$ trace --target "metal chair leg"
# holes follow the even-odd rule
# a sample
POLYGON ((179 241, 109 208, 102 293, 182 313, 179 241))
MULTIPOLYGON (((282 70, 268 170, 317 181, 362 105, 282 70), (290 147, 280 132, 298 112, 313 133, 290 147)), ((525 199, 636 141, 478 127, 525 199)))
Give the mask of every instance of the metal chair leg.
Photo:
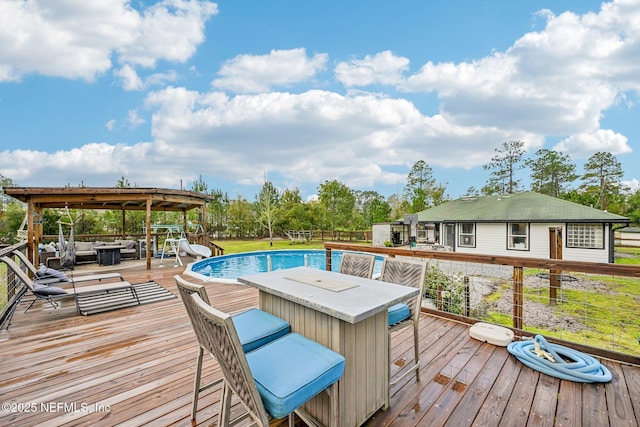
POLYGON ((193 396, 192 407, 192 420, 196 420, 196 416, 200 389, 200 385, 202 366, 204 351, 200 346, 198 352, 194 382, 193 396))

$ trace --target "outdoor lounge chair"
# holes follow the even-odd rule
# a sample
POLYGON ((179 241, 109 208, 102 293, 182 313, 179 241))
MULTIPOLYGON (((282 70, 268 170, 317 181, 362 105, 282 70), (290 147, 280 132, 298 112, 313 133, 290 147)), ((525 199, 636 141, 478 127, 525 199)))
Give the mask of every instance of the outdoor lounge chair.
POLYGON ((358 254, 356 253, 345 252, 342 257, 340 268, 340 273, 347 274, 354 276, 366 278, 372 278, 375 262, 375 255, 358 254))
MULTIPOLYGON (((289 333, 290 329, 289 323, 273 315, 254 308, 238 314, 232 317, 244 352, 248 352, 289 333)), ((200 387, 203 356, 204 352, 207 348, 206 343, 201 340, 206 336, 200 329, 200 324, 197 318, 195 305, 191 295, 196 293, 205 303, 210 304, 206 290, 204 286, 187 281, 176 274, 174 278, 184 304, 199 342, 198 354, 195 375, 192 408, 192 420, 196 419, 197 408, 199 393, 221 382, 222 378, 200 387)))
POLYGON ((42 265, 38 268, 33 264, 23 252, 17 250, 11 252, 11 255, 16 257, 20 260, 20 265, 30 272, 34 279, 34 282, 41 285, 51 285, 71 283, 79 284, 83 282, 101 282, 111 280, 124 281, 123 276, 119 273, 114 272, 110 273, 106 273, 75 276, 70 276, 61 271, 46 267, 42 265))
MULTIPOLYGON (((426 263, 421 261, 407 260, 401 260, 393 258, 385 258, 380 276, 380 280, 421 289, 420 294, 408 301, 396 304, 392 306, 388 309, 388 322, 389 352, 391 352, 391 337, 392 333, 409 326, 413 326, 414 338, 414 363, 404 368, 405 372, 391 382, 391 364, 389 368, 390 387, 394 385, 415 370, 416 377, 416 381, 420 381, 419 372, 420 365, 419 352, 419 321, 421 308, 422 294, 422 289, 424 285, 427 267, 426 263)), ((389 361, 391 357, 389 353, 389 361)))
POLYGON ((106 294, 114 292, 131 292, 132 297, 139 303, 140 302, 134 287, 130 283, 123 280, 114 282, 80 287, 76 289, 75 282, 71 282, 72 288, 72 292, 57 286, 40 284, 29 277, 26 272, 22 270, 14 260, 7 256, 2 256, 0 261, 5 263, 7 267, 18 281, 23 283, 33 295, 34 299, 25 311, 25 313, 31 308, 36 301, 45 300, 50 303, 52 307, 57 308, 57 304, 54 299, 73 297, 75 301, 77 313, 83 315, 78 300, 78 295, 106 294))
POLYGON ((204 334, 199 339, 218 362, 225 378, 222 398, 219 425, 229 426, 232 394, 234 392, 257 426, 268 427, 271 418, 279 419, 289 416, 289 425, 294 426, 294 411, 306 424, 315 425, 320 424, 302 408, 305 403, 325 390, 330 394, 330 425, 337 425, 337 391, 335 385, 343 374, 345 361, 344 357, 316 342, 294 333, 290 333, 255 350, 245 354, 242 348, 234 322, 230 316, 213 308, 201 299, 198 294, 192 294, 200 326, 194 329, 197 334, 204 334))

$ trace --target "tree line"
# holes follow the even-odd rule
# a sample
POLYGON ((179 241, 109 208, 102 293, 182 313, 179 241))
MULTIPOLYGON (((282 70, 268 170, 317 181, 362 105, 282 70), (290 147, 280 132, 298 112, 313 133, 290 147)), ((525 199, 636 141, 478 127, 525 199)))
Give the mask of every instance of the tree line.
MULTIPOLYGON (((392 221, 446 202, 450 199, 446 191, 447 183, 437 181, 429 164, 422 160, 415 162, 409 173, 402 193, 385 197, 376 191, 352 189, 338 180, 327 180, 318 186, 318 199, 304 201, 298 188, 280 190, 265 176, 259 193, 250 200, 238 194, 234 199, 221 189, 210 189, 200 176, 188 190, 210 195, 211 199, 207 206, 207 230, 217 238, 277 237, 304 230, 327 230, 331 232, 349 230, 368 230, 376 223, 392 221)), ((635 224, 640 224, 640 189, 628 189, 621 181, 624 174, 616 157, 610 153, 599 152, 590 157, 583 166, 583 173, 578 175, 576 165, 568 155, 548 149, 538 149, 530 158, 525 158, 524 141, 508 141, 496 148, 491 161, 482 167, 491 172, 484 186, 478 189, 472 186, 466 190, 469 196, 516 193, 527 189, 521 182, 527 172, 530 179, 529 190, 626 216, 635 224)), ((120 212, 83 210, 72 213, 75 234, 119 234, 123 233, 120 212)), ((7 243, 14 237, 25 216, 26 208, 0 191, 1 202, 0 217, 0 235, 7 243)), ((135 234, 142 233, 146 212, 126 211, 126 233, 135 234)), ((43 217, 44 234, 58 234, 57 224, 67 213, 56 210, 45 210, 43 217)), ((172 224, 182 223, 181 213, 172 212, 152 212, 152 222, 172 224)), ((0 175, 0 188, 17 185, 10 178, 0 175)), ((114 187, 125 188, 133 185, 123 176, 114 187)), ((197 212, 190 212, 189 220, 196 221, 197 212)))

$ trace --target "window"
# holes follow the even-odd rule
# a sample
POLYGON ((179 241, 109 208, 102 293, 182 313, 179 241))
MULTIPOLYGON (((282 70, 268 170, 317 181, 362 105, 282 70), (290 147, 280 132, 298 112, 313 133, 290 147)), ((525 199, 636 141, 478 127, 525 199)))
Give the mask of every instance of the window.
POLYGON ((529 227, 528 223, 507 223, 507 249, 512 250, 529 250, 529 227))
POLYGON ((572 224, 567 224, 567 247, 579 248, 604 249, 604 228, 603 224, 591 223, 574 223, 572 224))
POLYGON ((459 244, 460 247, 475 247, 475 223, 460 223, 459 244))

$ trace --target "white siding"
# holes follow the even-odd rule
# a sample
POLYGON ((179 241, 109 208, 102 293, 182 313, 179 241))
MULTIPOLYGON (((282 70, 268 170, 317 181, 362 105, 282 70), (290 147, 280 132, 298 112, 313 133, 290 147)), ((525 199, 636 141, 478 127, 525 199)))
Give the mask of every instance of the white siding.
POLYGON ((374 224, 372 231, 372 246, 376 247, 384 246, 385 241, 391 241, 391 224, 374 224))
MULTIPOLYGON (((507 250, 507 223, 476 223, 476 248, 461 247, 456 242, 456 252, 464 253, 533 258, 549 259, 549 227, 560 227, 563 231, 563 237, 565 241, 563 245, 563 259, 568 260, 591 262, 608 262, 608 227, 605 227, 605 249, 582 249, 566 247, 566 228, 564 223, 531 223, 529 230, 529 250, 507 250)), ((455 240, 458 242, 458 235, 455 240)))

